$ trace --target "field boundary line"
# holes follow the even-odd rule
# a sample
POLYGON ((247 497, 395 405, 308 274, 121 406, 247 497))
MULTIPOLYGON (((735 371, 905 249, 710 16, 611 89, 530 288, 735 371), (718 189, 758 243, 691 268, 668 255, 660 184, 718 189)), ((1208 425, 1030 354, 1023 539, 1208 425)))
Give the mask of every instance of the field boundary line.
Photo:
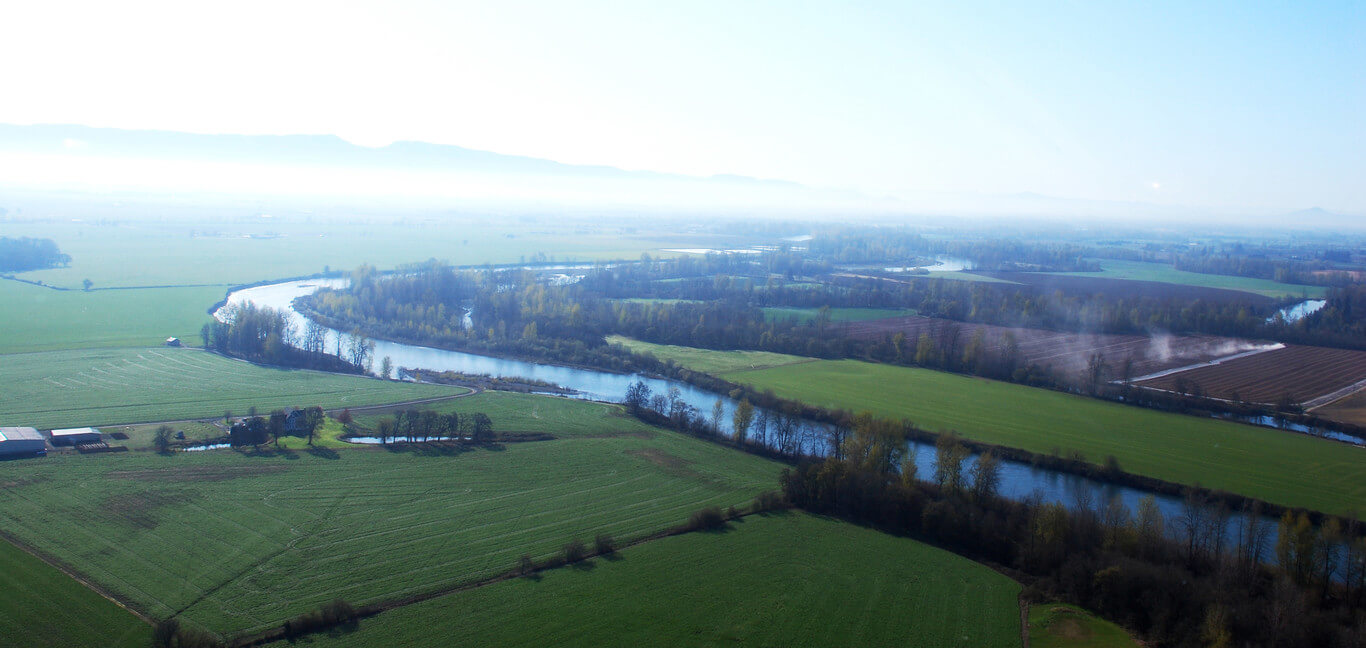
MULTIPOLYGON (((356 619, 371 617, 396 609, 450 595, 464 592, 542 572, 569 566, 569 564, 557 563, 539 566, 525 574, 515 567, 494 575, 467 582, 450 585, 426 592, 363 606, 356 619)), ((614 547, 613 553, 646 543, 700 531, 684 523, 650 533, 614 547)), ((239 638, 238 646, 262 646, 287 639, 282 630, 274 629, 239 638)), ((772 510, 750 511, 726 519, 727 523, 750 516, 786 512, 787 508, 772 510)), ((596 549, 590 548, 581 562, 602 556, 596 549)))
POLYGON ((1366 379, 1322 396, 1317 397, 1303 404, 1306 412, 1325 406, 1352 395, 1359 391, 1366 388, 1366 379))
POLYGON ((148 625, 155 625, 156 621, 141 611, 132 603, 121 600, 112 592, 90 580, 74 568, 67 565, 59 559, 46 555, 4 530, 0 529, 0 541, 5 541, 66 575, 108 601, 127 611, 148 625))

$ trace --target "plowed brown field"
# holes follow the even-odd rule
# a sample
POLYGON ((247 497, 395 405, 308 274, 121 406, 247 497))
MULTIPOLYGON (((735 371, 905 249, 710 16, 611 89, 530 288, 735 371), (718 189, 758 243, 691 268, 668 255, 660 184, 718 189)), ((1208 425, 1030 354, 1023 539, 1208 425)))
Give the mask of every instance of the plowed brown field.
POLYGON ((1172 391, 1183 385, 1189 392, 1197 387, 1209 396, 1258 403, 1275 404, 1288 394, 1292 401, 1310 407, 1344 396, 1349 392, 1338 393, 1366 380, 1366 352, 1318 347, 1292 345, 1284 348, 1172 374, 1138 383, 1143 386, 1172 391))

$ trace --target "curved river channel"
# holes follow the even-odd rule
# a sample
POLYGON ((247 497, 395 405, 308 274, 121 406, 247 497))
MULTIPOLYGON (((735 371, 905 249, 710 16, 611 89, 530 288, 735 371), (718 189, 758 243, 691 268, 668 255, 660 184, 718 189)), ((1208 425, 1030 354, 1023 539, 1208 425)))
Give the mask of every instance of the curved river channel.
MULTIPOLYGON (((672 387, 678 389, 682 399, 708 419, 718 398, 722 403, 721 431, 730 435, 732 417, 737 401, 680 381, 507 359, 375 339, 374 359, 389 357, 394 367, 491 375, 495 377, 532 379, 552 383, 575 391, 568 397, 621 403, 629 385, 643 380, 654 394, 662 394, 672 387)), ((1120 486, 1017 462, 1001 460, 1000 494, 1018 500, 1033 498, 1075 509, 1083 505, 1093 510, 1116 497, 1134 513, 1143 498, 1151 494, 1167 519, 1166 527, 1171 534, 1179 527, 1177 520, 1185 508, 1181 498, 1120 486)), ((296 331, 303 331, 307 319, 293 308, 293 300, 323 287, 342 288, 350 281, 343 278, 285 282, 233 291, 216 315, 234 304, 249 302, 287 312, 294 322, 296 331)), ((935 455, 934 445, 910 442, 906 451, 914 459, 920 476, 933 475, 935 455)), ((819 453, 826 437, 824 424, 802 420, 797 437, 807 440, 805 450, 819 453)), ((1248 524, 1245 515, 1230 515, 1225 528, 1226 538, 1233 543, 1248 524)), ((341 334, 329 328, 326 349, 334 349, 341 334)), ((1271 525, 1269 547, 1275 545, 1275 518, 1262 518, 1271 525)), ((968 471, 975 460, 972 456, 963 467, 968 471)))

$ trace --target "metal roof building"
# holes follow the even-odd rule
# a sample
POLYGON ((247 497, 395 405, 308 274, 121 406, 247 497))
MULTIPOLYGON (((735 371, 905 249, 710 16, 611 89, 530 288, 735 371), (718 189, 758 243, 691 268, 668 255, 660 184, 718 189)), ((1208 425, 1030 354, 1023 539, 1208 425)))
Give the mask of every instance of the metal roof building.
POLYGON ((86 443, 99 443, 101 440, 100 432, 94 428, 88 427, 84 428, 62 429, 55 429, 50 432, 53 445, 76 445, 86 443))
POLYGON ((30 427, 0 427, 0 456, 8 456, 41 454, 46 452, 46 443, 43 436, 35 429, 30 427))

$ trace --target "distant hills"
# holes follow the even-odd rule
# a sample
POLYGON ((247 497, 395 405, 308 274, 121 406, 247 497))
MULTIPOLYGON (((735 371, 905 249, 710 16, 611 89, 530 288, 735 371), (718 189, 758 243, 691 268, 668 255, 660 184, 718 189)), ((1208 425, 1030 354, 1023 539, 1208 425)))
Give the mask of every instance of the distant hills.
POLYGON ((896 196, 872 196, 855 191, 812 187, 794 182, 724 174, 704 177, 574 164, 439 144, 403 141, 380 147, 359 146, 334 135, 230 135, 102 128, 72 125, 0 125, 0 154, 40 160, 42 164, 19 163, 23 177, 0 176, 0 186, 62 190, 134 190, 145 193, 236 195, 360 196, 424 203, 506 207, 610 209, 822 216, 853 213, 868 219, 939 224, 948 218, 1057 220, 1083 224, 1106 222, 1180 227, 1196 222, 1288 228, 1366 229, 1366 218, 1336 213, 1316 207, 1287 214, 1210 209, 1136 202, 1075 199, 1030 193, 985 194, 924 191, 896 196))

